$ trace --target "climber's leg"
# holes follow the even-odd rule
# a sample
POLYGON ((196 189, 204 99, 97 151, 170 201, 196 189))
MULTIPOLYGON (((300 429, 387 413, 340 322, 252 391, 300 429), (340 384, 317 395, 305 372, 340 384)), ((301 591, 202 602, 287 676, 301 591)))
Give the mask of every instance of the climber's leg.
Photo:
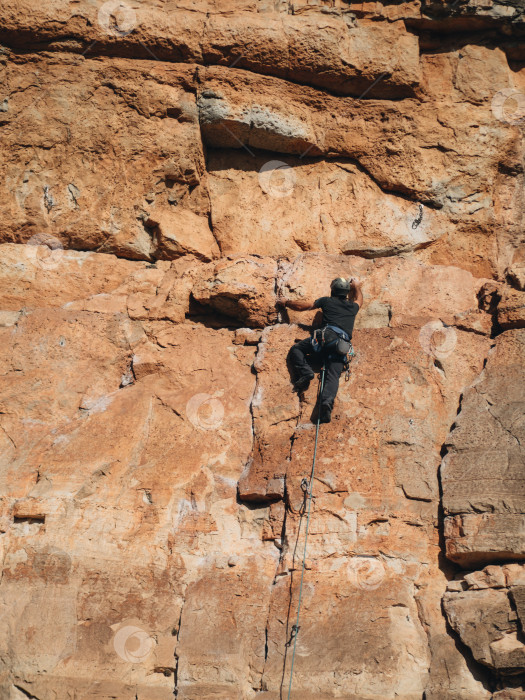
POLYGON ((315 375, 307 361, 306 357, 311 355, 313 351, 310 338, 306 338, 293 346, 289 353, 289 359, 293 369, 294 379, 294 387, 296 391, 303 391, 308 388, 309 383, 315 375))
POLYGON ((344 360, 332 359, 327 359, 325 363, 325 372, 324 387, 322 395, 320 399, 320 422, 327 423, 331 421, 331 414, 335 398, 338 390, 340 377, 344 367, 344 360))

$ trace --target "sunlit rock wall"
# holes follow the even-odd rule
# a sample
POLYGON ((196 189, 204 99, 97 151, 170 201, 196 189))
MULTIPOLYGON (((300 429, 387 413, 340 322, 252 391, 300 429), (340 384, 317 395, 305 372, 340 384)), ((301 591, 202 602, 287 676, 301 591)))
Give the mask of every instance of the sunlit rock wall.
POLYGON ((5 0, 0 10, 0 148, 2 153, 0 255, 0 697, 9 700, 220 700, 281 699, 288 696, 305 531, 303 479, 309 477, 314 446, 317 381, 301 400, 292 390, 286 352, 320 318, 276 306, 278 296, 310 300, 326 294, 334 276, 359 276, 365 300, 357 319, 350 379, 341 383, 332 420, 320 433, 291 697, 295 700, 517 700, 525 698, 525 457, 525 270, 523 125, 525 121, 525 18, 519 2, 374 2, 255 0, 187 0, 120 2, 5 0))

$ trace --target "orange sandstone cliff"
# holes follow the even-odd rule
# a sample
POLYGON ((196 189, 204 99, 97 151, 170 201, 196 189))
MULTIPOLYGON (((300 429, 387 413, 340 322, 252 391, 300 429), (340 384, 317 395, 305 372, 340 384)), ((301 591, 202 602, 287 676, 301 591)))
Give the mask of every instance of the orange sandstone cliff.
POLYGON ((92 0, 3 0, 0 10, 0 213, 0 698, 4 700, 282 700, 288 692, 304 538, 302 481, 310 472, 314 441, 315 381, 302 401, 293 393, 285 356, 294 340, 306 337, 315 315, 279 309, 277 296, 311 300, 326 294, 333 276, 361 277, 365 300, 356 325, 351 378, 341 383, 331 424, 321 426, 291 698, 297 700, 514 700, 525 699, 525 237, 524 231, 525 11, 521 0, 387 0, 363 3, 340 0, 92 0))

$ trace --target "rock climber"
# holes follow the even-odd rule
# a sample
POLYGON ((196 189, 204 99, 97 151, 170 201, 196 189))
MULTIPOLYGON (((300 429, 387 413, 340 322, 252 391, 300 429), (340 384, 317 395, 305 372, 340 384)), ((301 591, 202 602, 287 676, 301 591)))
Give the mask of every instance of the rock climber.
POLYGON ((363 303, 363 297, 360 281, 354 277, 348 280, 340 277, 333 280, 331 284, 331 296, 322 297, 312 302, 288 300, 279 296, 278 303, 295 311, 305 311, 318 308, 322 310, 322 328, 314 332, 312 336, 297 343, 290 349, 289 358, 295 375, 294 388, 298 393, 305 392, 315 375, 306 358, 316 355, 325 362, 325 380, 323 393, 320 399, 319 418, 320 423, 329 423, 335 398, 338 390, 340 377, 346 362, 346 355, 337 353, 336 345, 340 339, 348 343, 346 347, 350 348, 355 318, 363 303))

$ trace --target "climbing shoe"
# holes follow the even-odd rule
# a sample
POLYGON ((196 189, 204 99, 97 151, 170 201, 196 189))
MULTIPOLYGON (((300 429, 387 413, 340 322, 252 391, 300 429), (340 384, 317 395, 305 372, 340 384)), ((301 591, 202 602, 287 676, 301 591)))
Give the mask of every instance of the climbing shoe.
POLYGON ((319 421, 321 423, 330 423, 331 421, 331 416, 332 410, 330 406, 326 404, 321 404, 320 408, 319 421))
POLYGON ((299 378, 294 384, 294 390, 299 393, 305 391, 309 386, 310 382, 314 377, 315 375, 312 371, 310 374, 304 375, 299 378))

